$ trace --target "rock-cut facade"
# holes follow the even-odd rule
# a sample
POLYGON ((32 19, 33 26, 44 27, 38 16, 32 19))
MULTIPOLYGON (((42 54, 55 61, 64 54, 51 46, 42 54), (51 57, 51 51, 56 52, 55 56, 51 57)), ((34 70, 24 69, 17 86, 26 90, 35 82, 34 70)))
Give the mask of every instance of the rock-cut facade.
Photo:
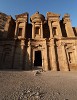
POLYGON ((0 69, 6 69, 25 70, 32 70, 41 69, 45 71, 51 70, 52 71, 73 71, 77 70, 77 29, 76 27, 72 27, 70 18, 69 14, 65 14, 61 20, 60 21, 60 16, 61 15, 50 12, 47 12, 46 17, 38 12, 37 12, 30 17, 30 22, 29 19, 29 15, 27 12, 25 13, 14 16, 17 18, 15 19, 14 19, 10 16, 3 13, 0 13, 0 69))

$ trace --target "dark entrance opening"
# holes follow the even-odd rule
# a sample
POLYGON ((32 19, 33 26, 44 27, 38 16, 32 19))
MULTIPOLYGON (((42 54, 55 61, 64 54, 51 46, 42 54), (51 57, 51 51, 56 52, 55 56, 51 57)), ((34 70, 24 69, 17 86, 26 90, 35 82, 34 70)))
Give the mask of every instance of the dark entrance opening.
POLYGON ((41 51, 35 51, 35 55, 34 66, 42 66, 42 58, 41 51))

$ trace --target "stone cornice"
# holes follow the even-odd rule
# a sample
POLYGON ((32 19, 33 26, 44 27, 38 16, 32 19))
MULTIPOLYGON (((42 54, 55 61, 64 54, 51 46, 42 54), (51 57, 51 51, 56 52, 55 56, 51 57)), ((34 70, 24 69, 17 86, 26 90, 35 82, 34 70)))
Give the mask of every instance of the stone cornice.
POLYGON ((77 37, 61 37, 60 41, 61 40, 77 40, 77 37))

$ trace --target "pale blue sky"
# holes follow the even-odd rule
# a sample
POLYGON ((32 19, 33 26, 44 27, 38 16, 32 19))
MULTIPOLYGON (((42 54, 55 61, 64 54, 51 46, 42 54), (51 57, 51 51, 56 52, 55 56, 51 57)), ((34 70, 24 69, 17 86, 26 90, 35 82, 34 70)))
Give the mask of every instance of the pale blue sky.
POLYGON ((9 15, 13 16, 13 19, 15 15, 18 14, 22 13, 27 12, 29 13, 29 17, 30 16, 36 12, 37 11, 38 11, 44 15, 45 17, 46 15, 46 14, 48 11, 56 13, 61 14, 61 19, 65 13, 69 13, 70 15, 71 20, 72 22, 72 26, 77 26, 77 0, 0 0, 0 12, 3 12, 9 15))

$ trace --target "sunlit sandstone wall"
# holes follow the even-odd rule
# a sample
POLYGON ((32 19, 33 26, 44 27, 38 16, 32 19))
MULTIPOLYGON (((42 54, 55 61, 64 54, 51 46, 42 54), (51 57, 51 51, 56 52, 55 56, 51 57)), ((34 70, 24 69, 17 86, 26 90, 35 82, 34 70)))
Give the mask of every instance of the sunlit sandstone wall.
POLYGON ((50 12, 47 13, 46 18, 41 14, 38 13, 40 12, 36 12, 36 13, 32 15, 30 19, 31 23, 28 23, 28 13, 24 13, 22 14, 16 15, 16 22, 11 16, 5 15, 7 14, 0 13, 0 68, 5 69, 10 69, 31 70, 35 68, 34 64, 35 58, 35 52, 37 51, 41 51, 42 59, 42 64, 41 68, 44 70, 59 71, 70 71, 77 70, 77 36, 77 28, 73 27, 72 29, 72 27, 69 14, 65 14, 62 20, 60 20, 60 16, 61 15, 50 12))

